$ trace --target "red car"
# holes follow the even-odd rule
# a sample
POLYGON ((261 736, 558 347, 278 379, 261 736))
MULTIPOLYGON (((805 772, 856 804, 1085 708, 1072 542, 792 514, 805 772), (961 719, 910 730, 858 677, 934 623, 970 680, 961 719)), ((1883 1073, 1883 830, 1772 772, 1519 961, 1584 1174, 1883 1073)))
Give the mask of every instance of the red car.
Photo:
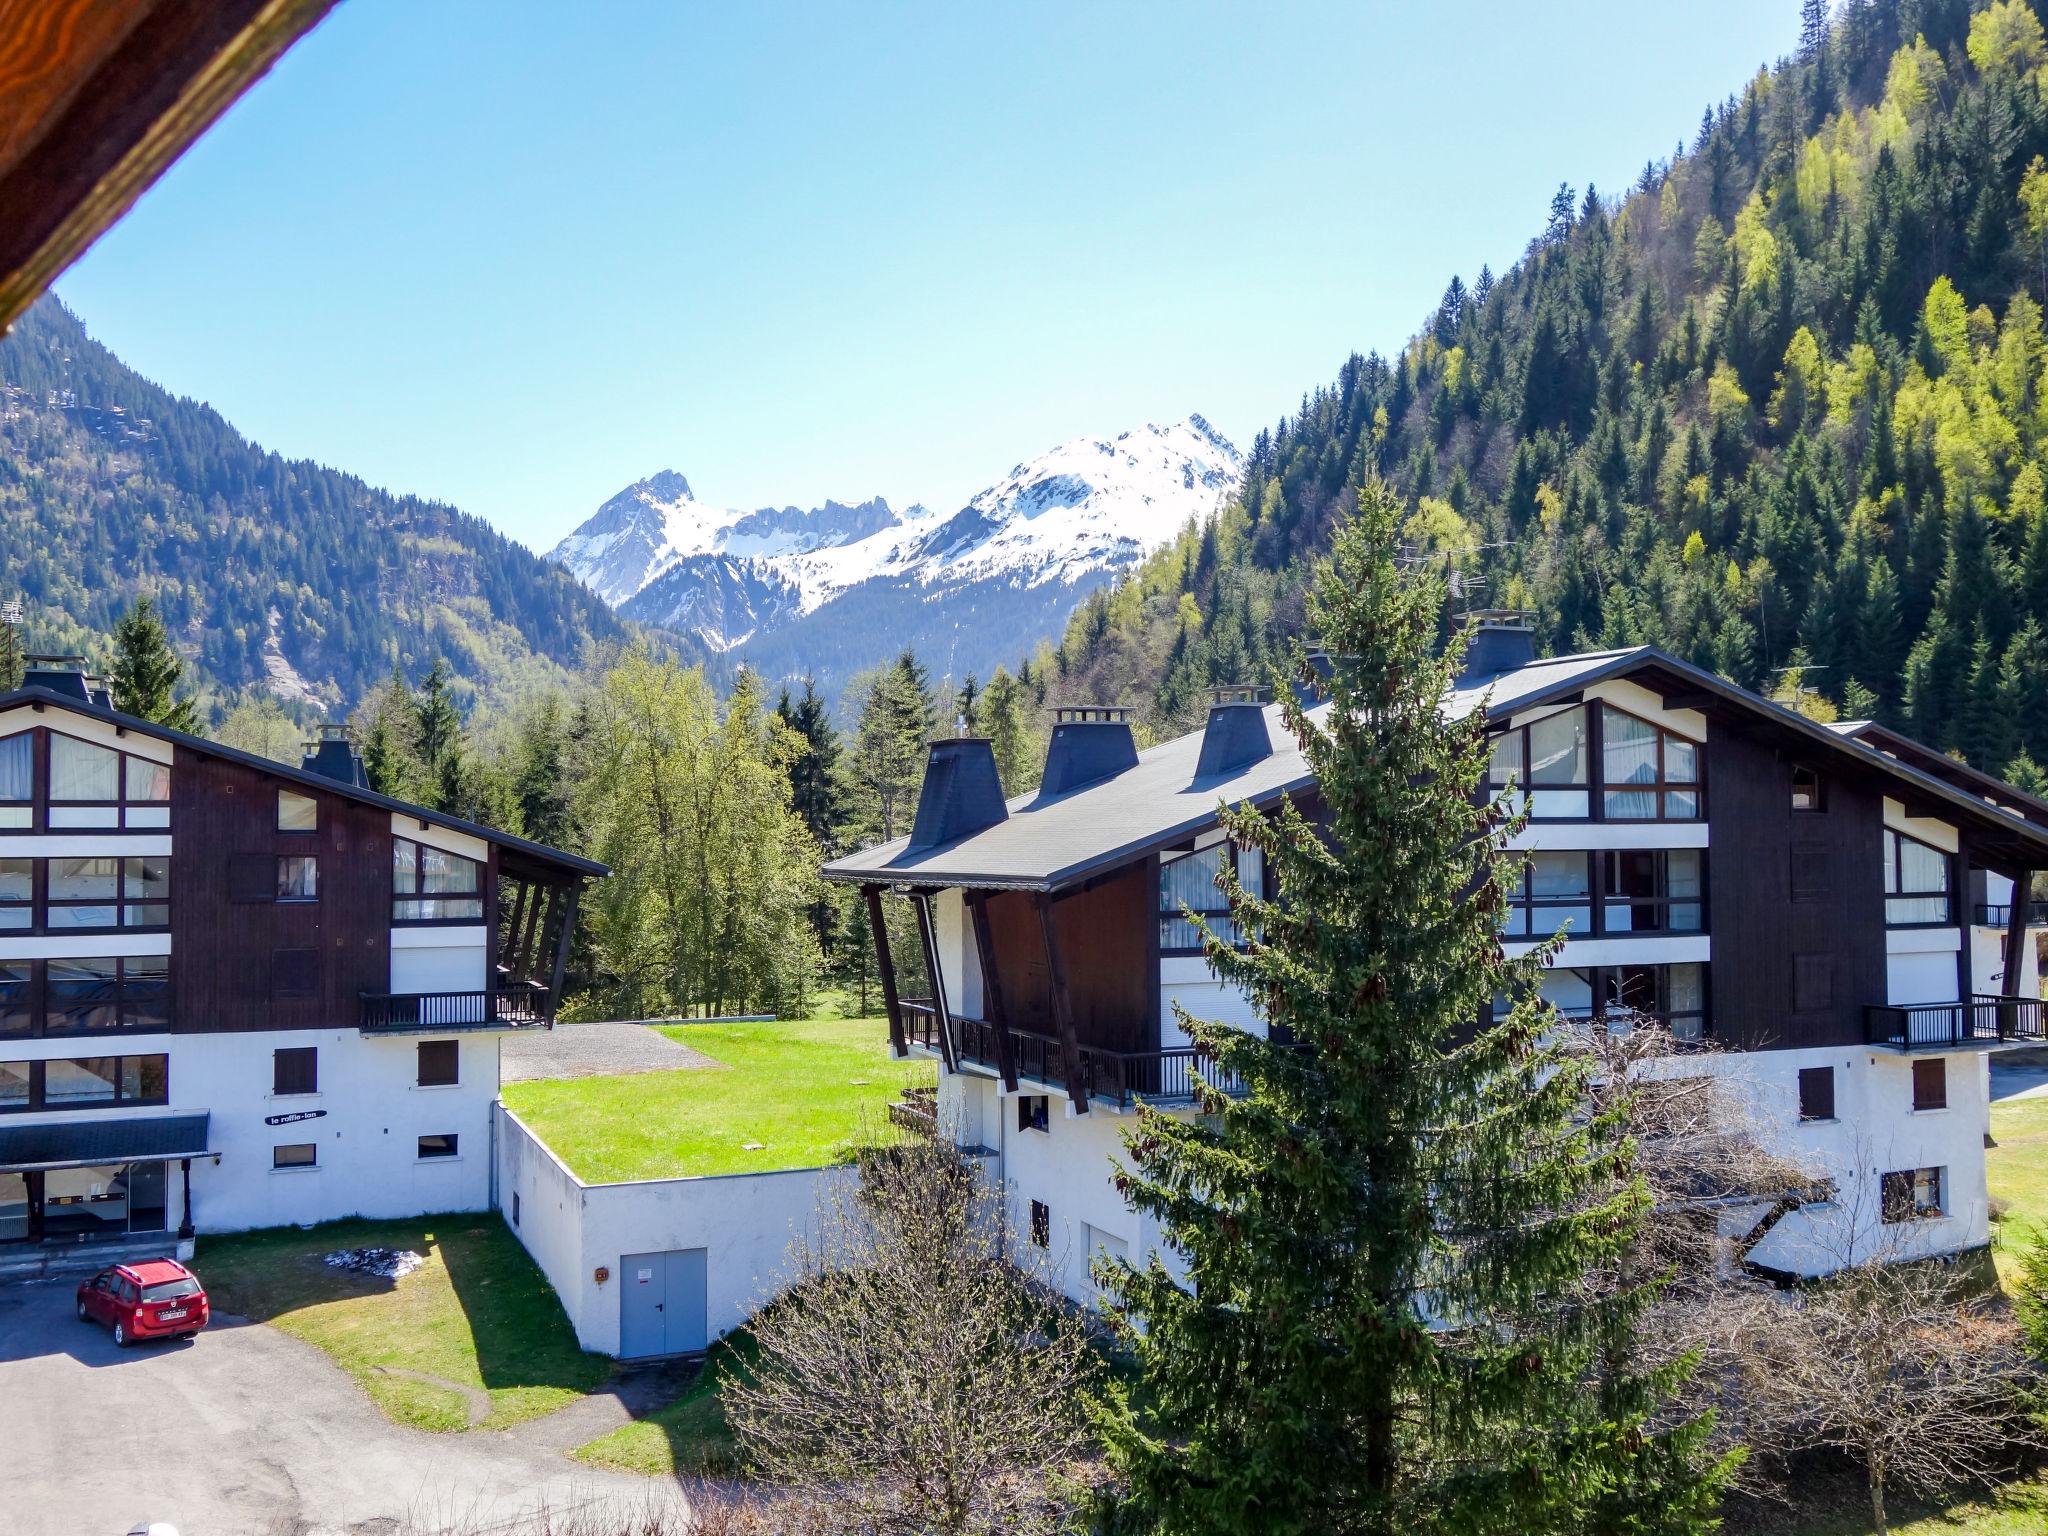
POLYGON ((195 1335, 209 1319, 208 1298, 196 1277, 181 1264, 166 1257, 112 1266, 79 1285, 76 1294, 77 1316, 84 1321, 100 1321, 110 1325, 117 1348, 140 1339, 195 1335))

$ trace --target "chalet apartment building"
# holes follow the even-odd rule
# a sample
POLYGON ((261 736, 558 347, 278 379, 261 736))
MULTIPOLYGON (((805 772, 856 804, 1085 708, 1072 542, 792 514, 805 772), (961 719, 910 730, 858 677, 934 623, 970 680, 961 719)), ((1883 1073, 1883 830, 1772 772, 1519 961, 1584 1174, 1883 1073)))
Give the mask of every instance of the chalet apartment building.
MULTIPOLYGON (((1542 992, 1567 1014, 1647 1014, 1718 1048, 1686 1059, 1729 1074, 1768 1137, 1829 1175, 1833 1196, 1741 1234, 1751 1263, 1787 1274, 1813 1274, 1872 1254, 1953 1252, 1986 1243, 1987 1052, 2043 1040, 2028 892, 2030 871, 2048 866, 2048 806, 1873 725, 1821 726, 1650 647, 1534 660, 1529 635, 1512 616, 1483 621, 1447 710, 1487 712, 1494 790, 1526 796, 1528 869, 1506 917, 1510 951, 1566 933, 1542 992)), ((996 1161, 1018 1232, 1049 1249, 1070 1296, 1089 1300, 1088 1260, 1099 1251, 1140 1258, 1159 1236, 1113 1189, 1110 1170, 1135 1101, 1191 1108, 1197 1062, 1173 1009, 1262 1031, 1255 1009, 1210 973, 1184 905, 1227 925, 1212 879, 1223 859, 1254 889, 1264 880, 1256 851, 1232 848, 1215 824, 1218 802, 1272 804, 1285 791, 1312 810, 1316 789, 1275 708, 1242 693, 1215 703, 1203 730, 1137 753, 1123 710, 1064 710, 1052 737, 1041 790, 1004 802, 987 742, 937 741, 910 836, 828 864, 827 877, 863 886, 878 919, 885 897, 913 903, 922 954, 891 957, 884 923, 872 923, 897 1050, 940 1061, 940 1122, 996 1161)))
POLYGON ((23 1267, 65 1245, 96 1241, 189 1252, 194 1231, 489 1207, 499 1037, 552 1020, 579 885, 603 866, 370 792, 349 743, 330 731, 294 769, 121 715, 76 667, 32 670, 23 688, 0 696, 0 1267, 23 1267))

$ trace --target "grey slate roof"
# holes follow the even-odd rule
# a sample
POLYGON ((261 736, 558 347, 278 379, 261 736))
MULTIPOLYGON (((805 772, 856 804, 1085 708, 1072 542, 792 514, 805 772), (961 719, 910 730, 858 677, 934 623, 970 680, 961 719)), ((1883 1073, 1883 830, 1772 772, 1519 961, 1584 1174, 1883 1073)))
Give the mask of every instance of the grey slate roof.
POLYGON ((138 1161, 153 1161, 210 1155, 208 1143, 209 1113, 202 1113, 129 1119, 66 1120, 60 1123, 0 1126, 0 1170, 45 1169, 138 1161))
MULTIPOLYGON (((1219 804, 1266 803, 1308 786, 1312 776, 1273 704, 1266 711, 1274 752, 1237 773, 1200 782, 1193 779, 1203 736, 1199 730, 1141 752, 1137 766, 1104 781, 1053 797, 1034 793, 1009 799, 1007 820, 955 842, 910 854, 905 837, 829 862, 822 874, 836 881, 1047 891, 1061 889, 1213 825, 1219 804)), ((2007 842, 2012 851, 2048 869, 2048 831, 1998 806, 1650 646, 1544 659, 1460 686, 1446 698, 1446 714, 1460 718, 1484 702, 1492 718, 1572 697, 1593 682, 1649 670, 1718 704, 1752 714, 1776 730, 1889 773, 1924 800, 1936 800, 2007 842)))

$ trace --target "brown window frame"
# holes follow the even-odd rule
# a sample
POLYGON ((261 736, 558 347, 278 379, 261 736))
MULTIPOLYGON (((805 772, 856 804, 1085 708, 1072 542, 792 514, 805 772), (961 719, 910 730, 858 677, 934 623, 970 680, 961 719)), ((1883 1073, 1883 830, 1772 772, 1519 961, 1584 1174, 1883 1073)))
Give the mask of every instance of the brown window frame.
MULTIPOLYGON (((1160 854, 1155 892, 1158 909, 1158 954, 1162 957, 1201 956, 1205 951, 1199 942, 1191 946, 1168 944, 1169 924, 1188 926, 1187 912, 1191 911, 1221 938, 1227 938, 1238 947, 1244 946, 1222 895, 1212 883, 1203 883, 1207 898, 1217 904, 1213 907, 1168 906, 1162 888, 1168 866, 1225 849, 1233 872, 1242 883, 1245 851, 1229 839, 1199 848, 1173 850, 1160 854)), ((1258 888, 1247 892, 1255 898, 1265 899, 1270 888, 1264 860, 1261 856, 1258 888)))
POLYGON ((1916 1059, 1912 1063, 1912 1112, 1919 1113, 1949 1109, 1947 1064, 1943 1058, 1916 1059))
POLYGON ((292 1171, 304 1169, 314 1169, 318 1167, 318 1142, 304 1143, 273 1144, 273 1171, 292 1171), (303 1158, 287 1158, 286 1154, 300 1152, 308 1154, 303 1158))
POLYGON ((393 837, 391 919, 394 927, 477 926, 485 922, 489 907, 486 888, 491 877, 488 859, 476 859, 411 838, 393 837), (431 852, 472 865, 477 870, 474 890, 430 893, 425 892, 426 854, 431 852), (476 915, 411 916, 403 910, 432 903, 449 904, 456 902, 475 902, 476 915), (410 864, 412 884, 407 890, 399 887, 398 865, 405 848, 411 848, 410 864))
POLYGON ((1495 798, 1512 786, 1529 807, 1529 821, 1544 823, 1609 823, 1621 825, 1685 824, 1704 823, 1708 818, 1708 778, 1707 745, 1599 698, 1550 713, 1535 721, 1491 733, 1492 746, 1486 777, 1489 795, 1495 798), (1577 711, 1584 711, 1584 745, 1587 767, 1583 782, 1536 784, 1527 781, 1528 765, 1533 757, 1531 731, 1536 725, 1577 711), (1651 782, 1610 784, 1606 777, 1607 725, 1610 715, 1627 719, 1654 732, 1656 778, 1651 782), (1650 793, 1656 813, 1648 816, 1620 815, 1608 810, 1610 794, 1650 793), (1585 794, 1587 808, 1584 814, 1543 814, 1536 797, 1585 794), (1688 781, 1669 777, 1673 742, 1692 749, 1694 778, 1688 781), (1521 769, 1499 770, 1500 743, 1507 737, 1517 737, 1516 753, 1521 769), (1676 813, 1671 810, 1674 796, 1692 795, 1692 811, 1676 813))
POLYGON ((50 832, 79 833, 116 830, 166 832, 171 829, 172 790, 168 782, 163 799, 141 799, 130 795, 130 762, 138 762, 171 775, 174 766, 44 725, 33 732, 39 738, 34 748, 34 830, 50 832), (117 797, 110 799, 59 799, 53 794, 54 772, 54 741, 60 737, 116 756, 117 797), (92 810, 112 809, 112 820, 95 822, 68 821, 60 826, 51 813, 60 810, 92 810), (138 811, 150 813, 138 821, 131 814, 138 811))
POLYGON ((1804 764, 1796 763, 1791 766, 1791 808, 1797 814, 1824 814, 1827 810, 1827 779, 1819 771, 1804 764), (1802 804, 1801 778, 1803 774, 1810 785, 1807 803, 1802 804))
POLYGON ((0 1102, 0 1115, 27 1113, 60 1113, 101 1109, 111 1106, 148 1106, 163 1105, 169 1102, 169 1055, 160 1051, 56 1058, 40 1058, 27 1062, 8 1062, 12 1066, 28 1065, 30 1093, 27 1103, 11 1105, 0 1102), (118 1063, 114 1080, 115 1093, 111 1097, 52 1102, 47 1099, 47 1064, 51 1061, 112 1061, 118 1063), (124 1091, 127 1077, 126 1062, 162 1062, 162 1093, 157 1095, 138 1093, 132 1096, 124 1091))
POLYGON ((12 1039, 96 1039, 125 1034, 167 1033, 174 1027, 172 960, 167 956, 98 956, 93 955, 0 961, 0 1016, 26 1017, 28 1028, 0 1028, 0 1042, 12 1039), (50 975, 51 967, 84 963, 109 964, 114 967, 109 990, 98 996, 58 999, 50 975), (61 1015, 73 1019, 110 1008, 114 1022, 98 1024, 51 1023, 61 1015), (140 973, 150 979, 129 984, 130 965, 149 961, 162 961, 161 974, 153 967, 140 973), (15 970, 26 970, 26 976, 14 976, 15 970))
POLYGON ((1945 1167, 1933 1166, 1883 1172, 1880 1183, 1881 1221, 1887 1225, 1942 1218, 1947 1215, 1947 1176, 1945 1167), (1932 1187, 1934 1202, 1923 1206, 1921 1202, 1922 1175, 1927 1176, 1924 1182, 1932 1187))

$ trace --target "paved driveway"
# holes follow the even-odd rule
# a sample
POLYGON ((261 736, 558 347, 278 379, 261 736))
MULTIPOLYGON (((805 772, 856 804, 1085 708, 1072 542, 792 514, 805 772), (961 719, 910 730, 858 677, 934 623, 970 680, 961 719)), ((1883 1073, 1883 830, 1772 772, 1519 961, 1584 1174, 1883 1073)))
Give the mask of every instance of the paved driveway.
POLYGON ((544 1504, 555 1511, 596 1500, 639 1509, 670 1492, 637 1477, 600 1472, 494 1431, 440 1436, 395 1425, 320 1351, 273 1329, 219 1316, 195 1341, 115 1350, 106 1331, 73 1318, 72 1279, 0 1284, 0 1525, 9 1536, 120 1536, 146 1520, 169 1521, 185 1536, 390 1536, 457 1525, 494 1528, 544 1504))

